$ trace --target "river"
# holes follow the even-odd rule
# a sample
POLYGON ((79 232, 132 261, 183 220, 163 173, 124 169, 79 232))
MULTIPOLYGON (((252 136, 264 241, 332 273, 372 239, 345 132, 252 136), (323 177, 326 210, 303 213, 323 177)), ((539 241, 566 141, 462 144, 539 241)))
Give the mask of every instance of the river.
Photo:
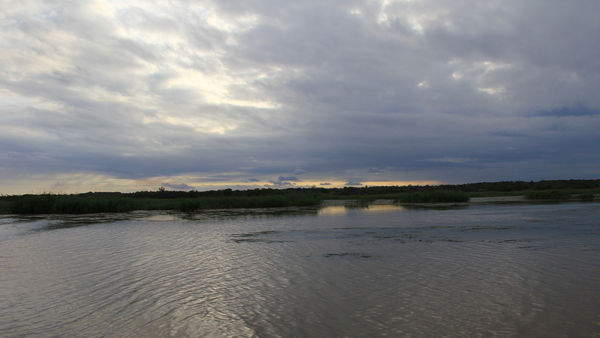
POLYGON ((523 203, 483 204, 442 208, 426 208, 379 205, 362 206, 332 205, 323 207, 249 210, 216 210, 193 214, 162 212, 136 212, 124 214, 17 216, 0 216, 0 337, 600 337, 600 202, 544 204, 523 203))

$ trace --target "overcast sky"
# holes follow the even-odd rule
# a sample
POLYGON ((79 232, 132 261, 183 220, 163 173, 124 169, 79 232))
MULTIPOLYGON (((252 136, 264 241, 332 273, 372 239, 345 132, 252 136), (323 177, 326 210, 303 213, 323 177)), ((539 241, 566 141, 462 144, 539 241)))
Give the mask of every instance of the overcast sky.
POLYGON ((463 183, 487 181, 600 178, 600 0, 316 0, 121 1, 1 0, 0 5, 0 193, 115 191, 155 190, 162 185, 170 189, 242 189, 262 187, 463 183))

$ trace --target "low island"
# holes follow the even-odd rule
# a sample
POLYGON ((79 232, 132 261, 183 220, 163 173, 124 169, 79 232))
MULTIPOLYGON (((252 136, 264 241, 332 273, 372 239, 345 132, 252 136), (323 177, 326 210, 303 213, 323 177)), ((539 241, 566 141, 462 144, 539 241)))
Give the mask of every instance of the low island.
POLYGON ((50 193, 0 196, 0 213, 9 214, 77 214, 111 212, 127 212, 137 210, 175 210, 185 212, 196 212, 208 209, 259 208, 302 206, 315 206, 321 204, 323 200, 358 200, 368 202, 380 199, 391 200, 395 203, 408 204, 431 203, 466 203, 472 198, 523 196, 525 200, 593 200, 600 191, 600 180, 548 180, 535 182, 513 181, 473 183, 453 185, 449 184, 443 185, 374 186, 337 188, 301 187, 282 189, 267 188, 244 190, 235 190, 229 189, 206 191, 169 191, 162 187, 155 191, 140 191, 131 193, 109 192, 91 192, 75 194, 60 194, 50 193))

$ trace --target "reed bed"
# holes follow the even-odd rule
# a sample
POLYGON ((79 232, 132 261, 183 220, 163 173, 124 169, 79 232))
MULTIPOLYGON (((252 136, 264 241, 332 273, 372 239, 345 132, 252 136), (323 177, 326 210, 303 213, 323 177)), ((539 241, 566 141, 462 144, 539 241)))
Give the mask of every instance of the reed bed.
POLYGON ((580 200, 589 201, 594 200, 595 196, 592 192, 586 192, 577 195, 576 198, 580 200))
POLYGON ((0 200, 0 214, 5 214, 10 212, 11 202, 2 200, 0 200))
POLYGON ((23 196, 12 202, 9 208, 11 213, 20 214, 67 214, 110 213, 127 212, 137 210, 176 210, 186 212, 192 212, 207 209, 252 208, 285 207, 296 206, 312 206, 320 204, 321 197, 304 194, 247 197, 243 196, 229 196, 207 197, 180 199, 143 199, 126 197, 65 195, 42 194, 36 195, 23 196))
POLYGON ((469 201, 469 195, 465 193, 460 192, 444 191, 434 191, 430 192, 407 194, 399 196, 396 200, 400 203, 463 203, 469 201))
MULTIPOLYGON (((0 196, 0 213, 27 214, 65 214, 110 213, 127 212, 137 210, 175 210, 185 212, 196 212, 207 209, 260 208, 302 206, 317 206, 325 199, 350 199, 362 201, 366 203, 378 199, 390 199, 400 203, 461 203, 468 202, 470 197, 517 195, 522 195, 531 200, 566 200, 572 198, 584 201, 594 200, 600 189, 582 189, 523 191, 467 191, 463 189, 445 190, 456 186, 408 186, 404 187, 334 188, 330 189, 320 188, 306 188, 235 190, 228 189, 212 191, 143 191, 132 193, 108 192, 93 192, 71 195, 47 193, 36 195, 26 195, 0 196)), ((565 185, 579 183, 579 181, 559 181, 565 185)))
POLYGON ((72 195, 60 195, 44 194, 42 195, 36 195, 24 196, 12 202, 10 209, 10 213, 23 214, 78 214, 108 212, 125 212, 140 209, 139 202, 129 198, 101 197, 84 197, 72 195))
POLYGON ((572 194, 570 192, 559 190, 554 190, 550 191, 537 191, 529 192, 525 194, 526 199, 535 200, 541 200, 545 199, 552 200, 559 200, 570 199, 572 194))

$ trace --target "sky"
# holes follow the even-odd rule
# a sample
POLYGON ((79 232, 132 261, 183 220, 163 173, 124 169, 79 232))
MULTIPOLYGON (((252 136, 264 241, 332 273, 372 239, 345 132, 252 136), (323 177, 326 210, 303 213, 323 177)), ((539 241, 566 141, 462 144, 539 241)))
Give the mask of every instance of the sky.
POLYGON ((600 2, 596 0, 220 0, 216 1, 0 0, 0 194, 157 190, 161 185, 171 190, 195 190, 431 184, 600 178, 600 2))

